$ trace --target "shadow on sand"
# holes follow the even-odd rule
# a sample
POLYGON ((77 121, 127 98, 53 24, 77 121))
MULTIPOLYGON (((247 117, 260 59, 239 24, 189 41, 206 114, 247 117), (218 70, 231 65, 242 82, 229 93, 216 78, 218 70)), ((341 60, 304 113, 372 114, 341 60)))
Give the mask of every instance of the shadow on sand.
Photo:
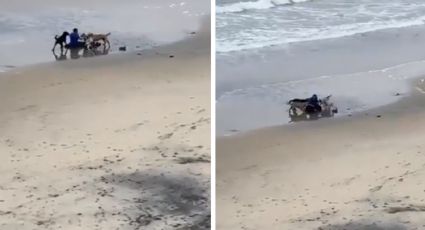
POLYGON ((109 54, 110 49, 109 47, 107 48, 103 46, 99 47, 90 49, 86 48, 71 48, 66 50, 65 53, 62 49, 59 53, 56 53, 56 51, 52 51, 52 53, 56 61, 64 61, 69 59, 67 58, 74 59, 78 59, 82 57, 89 57, 100 56, 109 54), (69 52, 69 57, 68 54, 68 50, 69 52))
POLYGON ((328 225, 319 227, 318 230, 406 230, 408 229, 404 226, 396 223, 385 223, 379 224, 373 223, 371 224, 359 222, 351 222, 349 223, 344 224, 328 225))
POLYGON ((289 117, 289 123, 304 121, 312 121, 324 118, 329 118, 334 116, 336 114, 332 112, 320 112, 322 113, 308 114, 304 113, 296 114, 298 113, 291 114, 290 112, 289 117))
POLYGON ((136 229, 144 229, 147 227, 164 225, 176 229, 191 229, 196 230, 210 229, 209 181, 205 183, 201 183, 195 178, 191 177, 166 175, 162 173, 148 173, 136 172, 129 174, 109 175, 101 178, 102 182, 112 185, 118 185, 115 188, 117 192, 121 190, 123 197, 126 202, 125 208, 122 212, 127 219, 128 224, 136 229), (130 189, 131 193, 125 192, 130 189))

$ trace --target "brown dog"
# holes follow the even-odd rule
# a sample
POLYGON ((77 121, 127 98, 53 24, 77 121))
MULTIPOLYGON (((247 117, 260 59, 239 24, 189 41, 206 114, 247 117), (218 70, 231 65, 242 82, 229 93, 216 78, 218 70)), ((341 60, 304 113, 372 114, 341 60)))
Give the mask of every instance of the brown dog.
POLYGON ((102 41, 105 47, 106 47, 106 43, 110 48, 110 43, 108 37, 111 33, 103 34, 98 34, 88 33, 86 36, 90 44, 94 44, 100 41, 102 41))

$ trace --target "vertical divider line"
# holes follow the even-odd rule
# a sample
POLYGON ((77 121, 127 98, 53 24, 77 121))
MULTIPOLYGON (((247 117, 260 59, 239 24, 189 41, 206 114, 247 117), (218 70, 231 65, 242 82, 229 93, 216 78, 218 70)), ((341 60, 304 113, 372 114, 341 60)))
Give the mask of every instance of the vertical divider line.
POLYGON ((215 111, 216 103, 216 83, 215 85, 216 79, 216 67, 215 50, 216 18, 215 10, 216 2, 215 0, 211 0, 211 7, 210 11, 211 15, 211 67, 210 65, 211 71, 211 149, 211 194, 210 192, 211 200, 211 229, 214 230, 216 229, 216 169, 216 128, 215 130, 216 124, 216 109, 215 111))

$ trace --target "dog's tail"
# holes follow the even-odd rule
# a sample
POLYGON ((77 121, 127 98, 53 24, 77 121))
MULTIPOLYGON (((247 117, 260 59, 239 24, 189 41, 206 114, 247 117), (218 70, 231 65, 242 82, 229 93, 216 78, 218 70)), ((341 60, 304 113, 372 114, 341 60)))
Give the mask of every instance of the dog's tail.
POLYGON ((107 36, 111 35, 111 32, 108 32, 108 33, 104 35, 107 36))
POLYGON ((58 39, 58 35, 54 35, 56 36, 53 38, 58 39))
POLYGON ((329 101, 329 100, 332 95, 331 94, 329 95, 322 99, 322 100, 329 101))

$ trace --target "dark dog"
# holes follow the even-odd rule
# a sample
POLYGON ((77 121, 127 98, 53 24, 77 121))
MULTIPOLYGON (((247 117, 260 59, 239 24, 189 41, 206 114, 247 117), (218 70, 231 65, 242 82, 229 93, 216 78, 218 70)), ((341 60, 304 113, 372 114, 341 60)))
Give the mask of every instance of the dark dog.
POLYGON ((323 111, 322 110, 322 106, 328 108, 329 106, 329 108, 333 106, 333 104, 329 102, 331 95, 328 96, 318 100, 318 105, 311 105, 309 101, 311 100, 309 98, 303 99, 296 98, 289 101, 288 102, 287 104, 290 105, 290 110, 289 108, 290 113, 296 113, 297 110, 308 113, 309 114, 323 111))
POLYGON ((55 38, 55 43, 52 49, 53 52, 55 48, 58 45, 60 45, 62 51, 63 49, 66 44, 66 37, 70 34, 66 31, 60 36, 57 35, 53 38, 55 38))

